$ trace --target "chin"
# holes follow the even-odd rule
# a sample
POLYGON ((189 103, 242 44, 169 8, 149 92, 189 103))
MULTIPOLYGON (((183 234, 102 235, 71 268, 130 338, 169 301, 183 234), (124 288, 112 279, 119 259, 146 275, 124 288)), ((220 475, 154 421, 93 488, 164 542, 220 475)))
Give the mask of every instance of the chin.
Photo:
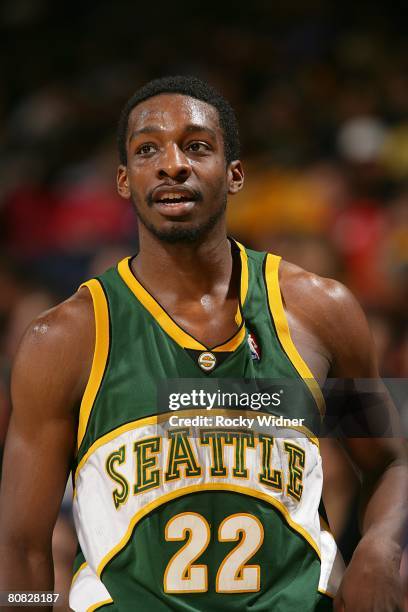
POLYGON ((189 243, 193 243, 197 241, 207 233, 208 229, 207 227, 199 226, 193 226, 179 223, 181 224, 173 224, 169 227, 165 228, 154 228, 152 227, 148 228, 158 239, 169 244, 182 243, 188 244, 189 243))

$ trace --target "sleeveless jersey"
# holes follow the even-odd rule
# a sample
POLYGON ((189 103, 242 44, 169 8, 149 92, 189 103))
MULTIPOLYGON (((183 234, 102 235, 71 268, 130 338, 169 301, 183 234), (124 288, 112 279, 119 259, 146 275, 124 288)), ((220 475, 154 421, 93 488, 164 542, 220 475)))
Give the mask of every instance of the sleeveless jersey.
POLYGON ((239 329, 231 339, 216 347, 208 348, 180 328, 132 274, 129 257, 100 276, 85 283, 93 298, 97 341, 90 376, 80 407, 76 463, 73 471, 74 489, 73 510, 80 548, 76 559, 69 606, 76 611, 108 610, 126 612, 135 610, 192 612, 201 611, 329 610, 343 571, 342 561, 326 522, 319 515, 322 485, 322 469, 317 435, 325 403, 316 381, 292 342, 286 320, 278 281, 279 257, 246 249, 238 243, 230 242, 241 265, 240 301, 236 319, 239 329), (274 379, 298 382, 296 394, 278 407, 191 410, 188 404, 176 412, 160 399, 160 384, 194 379, 195 386, 213 381, 274 379), (259 418, 269 415, 299 419, 300 426, 288 426, 286 421, 274 427, 262 427, 259 418), (225 416, 225 427, 193 422, 193 415, 225 416), (253 426, 232 426, 227 417, 248 417, 254 420, 253 426), (169 426, 174 415, 192 418, 180 426, 169 426))

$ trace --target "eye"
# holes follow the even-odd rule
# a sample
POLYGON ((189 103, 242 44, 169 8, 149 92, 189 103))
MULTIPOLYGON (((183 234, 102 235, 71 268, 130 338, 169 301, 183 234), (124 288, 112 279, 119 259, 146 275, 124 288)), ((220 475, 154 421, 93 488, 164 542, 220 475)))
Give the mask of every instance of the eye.
POLYGON ((206 143, 199 141, 194 141, 189 144, 186 148, 190 151, 197 153, 205 152, 210 150, 210 146, 206 143))
POLYGON ((138 155, 147 156, 153 154, 156 150, 156 146, 150 143, 145 143, 139 147, 136 151, 137 156, 138 155))

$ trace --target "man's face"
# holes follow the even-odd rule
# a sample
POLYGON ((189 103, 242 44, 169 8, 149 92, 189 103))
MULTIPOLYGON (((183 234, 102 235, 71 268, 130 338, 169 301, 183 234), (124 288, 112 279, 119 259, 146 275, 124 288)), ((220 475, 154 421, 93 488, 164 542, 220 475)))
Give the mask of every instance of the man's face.
POLYGON ((243 177, 240 162, 233 162, 227 166, 225 161, 223 136, 216 109, 207 103, 179 94, 162 94, 151 98, 136 106, 129 116, 127 139, 127 166, 120 166, 118 170, 118 191, 123 197, 132 199, 141 223, 152 233, 160 239, 169 242, 193 242, 205 234, 224 218, 227 194, 236 192, 242 187, 243 177))

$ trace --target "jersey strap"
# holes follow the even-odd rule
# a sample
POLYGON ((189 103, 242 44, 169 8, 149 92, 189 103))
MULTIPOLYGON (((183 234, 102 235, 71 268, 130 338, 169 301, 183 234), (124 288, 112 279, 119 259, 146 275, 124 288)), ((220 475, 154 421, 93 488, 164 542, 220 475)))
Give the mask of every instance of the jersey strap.
POLYGON ((281 346, 297 371, 302 378, 309 389, 316 403, 322 418, 325 412, 325 401, 321 390, 311 371, 299 353, 292 340, 283 305, 282 297, 279 282, 279 265, 282 258, 272 254, 268 254, 265 261, 265 280, 267 289, 269 309, 281 346))
POLYGON ((110 341, 110 322, 108 302, 103 288, 100 282, 94 278, 79 287, 86 287, 91 294, 93 303, 95 324, 95 345, 92 365, 90 374, 80 406, 78 431, 77 440, 77 449, 79 449, 85 434, 90 415, 103 379, 107 364, 109 355, 110 341))

